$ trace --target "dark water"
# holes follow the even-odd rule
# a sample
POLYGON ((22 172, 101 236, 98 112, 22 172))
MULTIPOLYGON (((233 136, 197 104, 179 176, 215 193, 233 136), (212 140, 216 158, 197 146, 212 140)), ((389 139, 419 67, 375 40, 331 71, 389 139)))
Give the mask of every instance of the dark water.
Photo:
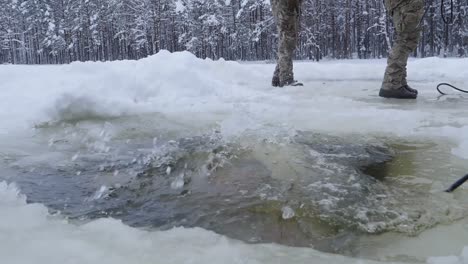
POLYGON ((359 255, 361 237, 389 232, 397 232, 412 236, 441 223, 448 223, 466 216, 468 209, 461 205, 466 197, 446 196, 439 191, 462 173, 463 168, 446 170, 445 164, 462 163, 451 155, 448 147, 434 142, 413 142, 391 139, 362 138, 351 136, 331 136, 308 132, 297 132, 292 136, 279 135, 272 137, 249 136, 227 139, 215 130, 197 131, 166 120, 164 128, 142 127, 141 120, 123 120, 127 125, 122 127, 112 121, 99 120, 40 126, 29 139, 28 149, 7 149, 2 152, 1 170, 5 180, 16 182, 30 202, 38 202, 78 222, 104 217, 115 217, 135 227, 167 229, 177 226, 200 227, 251 243, 272 242, 294 246, 309 246, 323 251, 351 255, 359 255), (437 178, 438 172, 447 172, 443 178, 437 178))

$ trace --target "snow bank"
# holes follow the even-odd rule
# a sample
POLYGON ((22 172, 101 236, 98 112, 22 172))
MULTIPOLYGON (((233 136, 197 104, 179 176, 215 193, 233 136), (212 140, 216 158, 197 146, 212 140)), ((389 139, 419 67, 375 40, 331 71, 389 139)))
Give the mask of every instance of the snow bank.
POLYGON ((0 98, 4 103, 0 107, 1 128, 11 130, 19 125, 23 127, 32 123, 54 120, 59 121, 98 117, 113 117, 145 112, 197 111, 227 109, 226 102, 250 97, 256 91, 252 91, 245 84, 259 78, 255 74, 236 63, 221 61, 216 62, 200 60, 188 52, 173 54, 161 52, 157 55, 138 61, 125 61, 105 63, 98 62, 74 63, 63 66, 5 66, 0 73, 0 98))
POLYGON ((4 66, 0 72, 0 134, 12 133, 45 122, 70 122, 91 119, 105 119, 145 113, 161 113, 188 123, 198 123, 197 119, 189 117, 194 115, 212 118, 211 123, 217 125, 226 136, 235 136, 246 131, 281 130, 285 131, 308 130, 330 133, 359 133, 371 135, 410 137, 447 137, 458 143, 452 153, 468 159, 468 115, 466 99, 447 97, 438 99, 435 86, 438 81, 449 81, 464 87, 468 86, 468 59, 449 59, 431 58, 410 61, 409 74, 411 84, 421 92, 417 102, 386 100, 377 96, 386 62, 382 60, 360 60, 313 62, 296 62, 296 77, 306 83, 305 87, 279 89, 269 86, 274 64, 241 64, 234 62, 202 60, 187 52, 173 53, 162 51, 156 55, 139 61, 99 62, 74 63, 62 66, 4 66))
POLYGON ((112 118, 143 113, 162 113, 187 122, 197 123, 196 119, 187 118, 187 114, 213 116, 212 124, 217 124, 226 135, 235 135, 248 130, 276 129, 321 131, 327 133, 359 133, 409 137, 413 136, 450 137, 459 144, 453 152, 461 157, 468 158, 468 114, 466 100, 447 97, 438 100, 435 90, 436 81, 449 81, 464 87, 468 86, 468 59, 449 59, 431 58, 411 61, 409 67, 409 78, 414 87, 420 89, 420 97, 417 102, 385 100, 377 96, 386 62, 382 60, 359 60, 314 62, 300 62, 296 64, 296 77, 305 82, 306 87, 281 89, 272 88, 269 83, 274 64, 241 64, 234 62, 202 60, 187 52, 173 53, 162 51, 156 55, 139 61, 99 62, 74 63, 63 66, 4 66, 0 72, 0 135, 27 128, 43 122, 62 122, 112 118))

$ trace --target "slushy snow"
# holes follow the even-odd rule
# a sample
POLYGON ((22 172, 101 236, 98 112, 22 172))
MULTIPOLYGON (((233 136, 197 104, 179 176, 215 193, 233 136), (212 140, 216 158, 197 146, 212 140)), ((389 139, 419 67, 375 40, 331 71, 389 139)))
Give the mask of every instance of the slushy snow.
POLYGON ((461 87, 468 86, 468 59, 447 59, 431 58, 411 61, 409 68, 410 83, 421 92, 418 101, 397 101, 381 99, 377 96, 386 60, 338 61, 296 64, 296 77, 305 83, 305 87, 279 89, 269 86, 274 64, 242 64, 234 62, 201 60, 186 52, 172 54, 164 51, 154 56, 137 61, 123 61, 107 63, 98 62, 74 63, 62 66, 4 66, 0 72, 0 121, 0 134, 13 133, 44 122, 57 121, 75 121, 90 118, 106 118, 145 113, 161 113, 186 123, 199 123, 198 117, 219 125, 225 136, 235 136, 246 131, 263 131, 274 126, 286 130, 303 130, 330 133, 363 133, 373 135, 412 137, 445 137, 457 142, 452 153, 468 159, 468 115, 465 110, 466 102, 452 97, 439 98, 435 88, 437 82, 448 81, 461 87))

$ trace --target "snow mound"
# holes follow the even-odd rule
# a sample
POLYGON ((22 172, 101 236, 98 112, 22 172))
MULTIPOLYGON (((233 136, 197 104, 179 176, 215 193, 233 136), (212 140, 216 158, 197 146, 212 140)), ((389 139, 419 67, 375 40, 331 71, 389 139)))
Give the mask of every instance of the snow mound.
POLYGON ((257 92, 244 84, 259 79, 258 73, 234 62, 203 60, 198 59, 192 54, 187 52, 173 53, 162 51, 156 55, 138 61, 100 62, 77 62, 64 66, 40 66, 36 67, 14 66, 6 68, 5 81, 2 86, 0 97, 9 103, 0 108, 6 113, 14 109, 15 116, 4 116, 10 123, 6 128, 12 128, 16 124, 23 122, 67 121, 91 118, 113 117, 146 112, 161 112, 165 113, 190 111, 230 111, 234 103, 255 95, 257 92), (17 71, 23 71, 28 78, 22 78, 22 74, 17 71))
POLYGON ((453 97, 436 98, 435 85, 441 81, 450 81, 464 88, 468 82, 468 59, 449 59, 431 58, 411 61, 409 65, 409 82, 421 92, 417 102, 385 100, 377 96, 386 62, 382 60, 362 60, 311 62, 297 62, 295 68, 297 79, 304 81, 305 87, 274 88, 270 85, 274 64, 243 64, 235 62, 205 60, 199 59, 189 52, 172 53, 162 51, 155 55, 138 61, 95 62, 78 62, 63 66, 5 66, 0 73, 0 100, 0 133, 6 133, 44 122, 70 122, 91 119, 102 119, 149 113, 159 113, 189 124, 197 123, 199 119, 192 116, 202 116, 218 127, 221 132, 233 136, 249 131, 275 130, 290 131, 311 131, 328 133, 376 135, 380 136, 449 138, 456 143, 452 153, 468 159, 468 116, 465 110, 468 99, 453 97))
POLYGON ((112 102, 98 102, 95 98, 88 96, 78 96, 71 94, 64 94, 56 100, 56 103, 50 112, 51 118, 56 121, 73 122, 92 119, 106 119, 121 116, 130 111, 130 108, 125 109, 125 107, 115 109, 112 102))

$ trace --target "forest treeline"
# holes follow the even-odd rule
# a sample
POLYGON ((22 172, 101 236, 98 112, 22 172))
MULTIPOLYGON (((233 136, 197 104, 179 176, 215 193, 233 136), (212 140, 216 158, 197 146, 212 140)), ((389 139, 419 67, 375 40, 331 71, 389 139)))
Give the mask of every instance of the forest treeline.
MULTIPOLYGON (((101 61, 144 58, 161 50, 178 51, 188 50, 201 58, 236 60, 275 60, 277 43, 276 29, 268 0, 0 0, 0 63, 27 64, 60 64, 75 61, 101 61)), ((296 58, 318 60, 325 58, 347 59, 352 58, 377 58, 386 57, 392 43, 394 32, 382 0, 304 0, 299 21, 301 30, 296 58)), ((453 23, 449 25, 443 23, 440 10, 441 0, 425 0, 427 12, 422 24, 424 32, 416 55, 420 57, 437 56, 468 57, 468 0, 454 0, 453 23)), ((444 10, 450 20, 450 5, 446 4, 444 10)))

